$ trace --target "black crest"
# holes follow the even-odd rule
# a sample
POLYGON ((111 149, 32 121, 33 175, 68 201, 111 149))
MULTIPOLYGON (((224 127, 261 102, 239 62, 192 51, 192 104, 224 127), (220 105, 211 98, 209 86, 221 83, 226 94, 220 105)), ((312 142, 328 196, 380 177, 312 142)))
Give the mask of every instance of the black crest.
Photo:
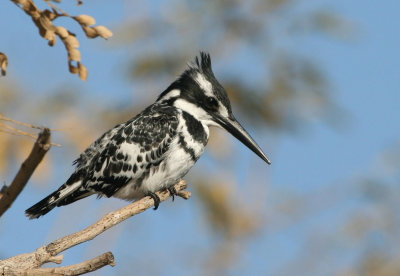
MULTIPOLYGON (((163 98, 166 94, 175 89, 179 89, 181 91, 180 98, 184 98, 188 101, 197 104, 201 104, 205 102, 207 98, 202 90, 199 86, 195 79, 198 73, 202 73, 205 77, 212 85, 213 92, 218 101, 226 107, 229 113, 232 113, 230 102, 228 98, 227 94, 225 90, 217 80, 214 75, 212 69, 211 58, 209 54, 205 52, 200 52, 200 55, 195 58, 193 62, 189 63, 189 67, 181 74, 179 78, 172 83, 168 88, 161 93, 157 100, 157 101, 163 98)), ((168 99, 168 104, 172 104, 178 97, 173 97, 168 99)))
POLYGON ((220 86, 215 78, 212 70, 211 59, 210 55, 208 53, 201 51, 199 56, 196 56, 194 60, 188 64, 188 68, 165 90, 161 93, 157 99, 157 101, 163 97, 170 91, 174 89, 180 89, 184 94, 190 91, 195 92, 193 91, 198 90, 198 85, 193 78, 198 74, 196 73, 201 73, 205 75, 210 82, 216 83, 217 86, 220 86))
POLYGON ((195 59, 195 64, 200 71, 204 73, 213 75, 212 69, 211 58, 209 54, 205 52, 200 52, 200 57, 197 56, 195 59))

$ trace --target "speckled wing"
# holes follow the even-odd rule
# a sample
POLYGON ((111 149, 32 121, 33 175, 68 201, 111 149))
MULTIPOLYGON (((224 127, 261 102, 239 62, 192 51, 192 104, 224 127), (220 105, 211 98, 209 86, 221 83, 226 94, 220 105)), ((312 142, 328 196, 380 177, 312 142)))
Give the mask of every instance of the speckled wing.
POLYGON ((116 193, 118 190, 132 180, 136 181, 139 186, 142 178, 146 176, 152 167, 156 167, 165 159, 165 154, 168 150, 171 142, 175 136, 178 124, 178 111, 168 106, 156 105, 152 105, 130 121, 115 127, 93 144, 93 147, 101 149, 100 151, 88 150, 86 156, 81 156, 78 160, 77 172, 82 172, 84 177, 82 187, 87 191, 92 191, 109 197, 116 193))

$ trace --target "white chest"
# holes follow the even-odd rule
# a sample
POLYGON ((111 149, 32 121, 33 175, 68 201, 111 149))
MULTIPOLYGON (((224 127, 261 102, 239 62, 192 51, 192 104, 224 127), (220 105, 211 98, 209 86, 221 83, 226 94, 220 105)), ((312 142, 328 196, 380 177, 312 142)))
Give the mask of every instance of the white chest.
MULTIPOLYGON (((130 200, 136 199, 142 197, 150 192, 155 192, 170 187, 179 181, 191 168, 203 153, 205 148, 205 144, 195 140, 188 131, 183 121, 179 124, 177 134, 171 142, 162 162, 158 166, 152 167, 147 171, 137 176, 133 179, 124 187, 119 190, 114 196, 125 199, 130 200)), ((205 130, 208 140, 209 134, 208 127, 205 126, 205 130)))

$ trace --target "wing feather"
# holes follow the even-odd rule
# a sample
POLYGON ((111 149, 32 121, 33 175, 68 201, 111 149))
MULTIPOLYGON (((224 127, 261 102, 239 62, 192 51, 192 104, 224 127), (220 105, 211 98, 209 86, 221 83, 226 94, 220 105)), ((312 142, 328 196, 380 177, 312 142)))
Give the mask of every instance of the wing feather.
POLYGON ((178 111, 172 107, 155 104, 146 109, 140 114, 131 120, 117 126, 109 131, 101 137, 81 155, 77 162, 78 164, 77 171, 87 171, 83 183, 84 187, 88 190, 100 193, 110 197, 132 180, 137 180, 137 185, 141 186, 141 179, 148 175, 152 167, 157 167, 163 160, 171 142, 176 135, 176 131, 178 124, 178 111))

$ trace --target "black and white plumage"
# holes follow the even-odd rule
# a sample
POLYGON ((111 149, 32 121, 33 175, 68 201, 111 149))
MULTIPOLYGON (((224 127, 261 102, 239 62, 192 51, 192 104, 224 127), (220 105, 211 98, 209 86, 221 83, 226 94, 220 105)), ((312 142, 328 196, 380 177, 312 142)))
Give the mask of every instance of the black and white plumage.
POLYGON ((173 185, 185 175, 203 153, 209 137, 209 126, 216 126, 227 130, 269 164, 269 160, 256 143, 236 120, 233 115, 229 99, 224 89, 216 79, 212 71, 210 55, 201 53, 183 74, 164 91, 160 95, 156 101, 135 117, 124 123, 118 125, 106 132, 84 151, 75 162, 76 170, 65 183, 56 191, 25 211, 29 218, 37 218, 47 213, 55 207, 65 205, 94 194, 108 197, 112 196, 128 200, 133 200, 149 195, 155 200, 155 210, 158 206, 159 200, 155 192, 164 189, 169 189, 173 193, 173 185))

